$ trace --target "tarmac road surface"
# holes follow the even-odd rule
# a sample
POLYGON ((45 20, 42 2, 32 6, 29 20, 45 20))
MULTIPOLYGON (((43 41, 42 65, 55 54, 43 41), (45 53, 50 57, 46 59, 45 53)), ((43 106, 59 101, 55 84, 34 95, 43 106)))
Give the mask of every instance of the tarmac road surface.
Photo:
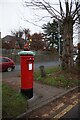
MULTIPOLYGON (((9 72, 2 72, 2 79, 13 77, 19 76, 20 74, 20 65, 16 65, 15 69, 13 71, 9 72)), ((53 61, 49 62, 45 62, 35 63, 34 66, 34 70, 36 69, 40 69, 38 68, 42 65, 44 65, 44 67, 49 67, 58 66, 59 64, 59 62, 57 61, 53 61)))
POLYGON ((79 103, 73 107, 68 113, 64 115, 61 119, 62 120, 63 117, 63 119, 66 118, 75 118, 76 120, 76 118, 80 119, 80 103, 79 103))
MULTIPOLYGON (((50 61, 48 62, 44 62, 34 63, 34 69, 38 69, 41 65, 44 65, 44 67, 51 67, 59 65, 59 61, 50 61)), ((15 71, 16 70, 20 70, 20 65, 16 65, 15 71)))

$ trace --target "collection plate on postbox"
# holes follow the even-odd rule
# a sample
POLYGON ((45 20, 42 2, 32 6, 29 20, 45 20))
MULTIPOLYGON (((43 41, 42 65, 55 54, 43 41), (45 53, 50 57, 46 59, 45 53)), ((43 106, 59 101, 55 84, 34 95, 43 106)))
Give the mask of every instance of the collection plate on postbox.
POLYGON ((29 70, 32 70, 32 63, 29 63, 28 66, 29 70))

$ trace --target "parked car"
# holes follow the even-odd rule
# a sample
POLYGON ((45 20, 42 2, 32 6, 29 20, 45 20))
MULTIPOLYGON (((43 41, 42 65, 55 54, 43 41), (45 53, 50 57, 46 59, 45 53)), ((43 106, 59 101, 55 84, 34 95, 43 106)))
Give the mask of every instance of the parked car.
POLYGON ((10 72, 11 71, 15 68, 15 64, 13 60, 7 57, 4 57, 0 56, 0 71, 6 71, 10 72))

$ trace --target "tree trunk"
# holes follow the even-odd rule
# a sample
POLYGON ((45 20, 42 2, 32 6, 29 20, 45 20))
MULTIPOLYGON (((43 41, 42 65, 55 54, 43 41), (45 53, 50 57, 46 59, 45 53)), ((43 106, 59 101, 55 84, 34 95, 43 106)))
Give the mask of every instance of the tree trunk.
POLYGON ((78 74, 79 76, 80 74, 80 43, 78 43, 78 51, 77 62, 78 74))
POLYGON ((69 16, 63 20, 63 36, 62 34, 63 40, 63 47, 62 60, 62 68, 70 72, 71 72, 71 71, 73 67, 73 19, 69 16))

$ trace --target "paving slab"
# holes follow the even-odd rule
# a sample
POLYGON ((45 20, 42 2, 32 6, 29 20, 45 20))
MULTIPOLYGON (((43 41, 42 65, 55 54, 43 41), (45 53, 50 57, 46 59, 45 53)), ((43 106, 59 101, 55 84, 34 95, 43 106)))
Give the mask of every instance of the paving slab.
POLYGON ((66 92, 66 89, 54 87, 52 86, 42 84, 34 82, 33 95, 33 97, 32 98, 28 100, 28 104, 29 106, 27 107, 31 108, 37 106, 43 102, 47 101, 52 98, 64 92, 65 90, 66 92))

